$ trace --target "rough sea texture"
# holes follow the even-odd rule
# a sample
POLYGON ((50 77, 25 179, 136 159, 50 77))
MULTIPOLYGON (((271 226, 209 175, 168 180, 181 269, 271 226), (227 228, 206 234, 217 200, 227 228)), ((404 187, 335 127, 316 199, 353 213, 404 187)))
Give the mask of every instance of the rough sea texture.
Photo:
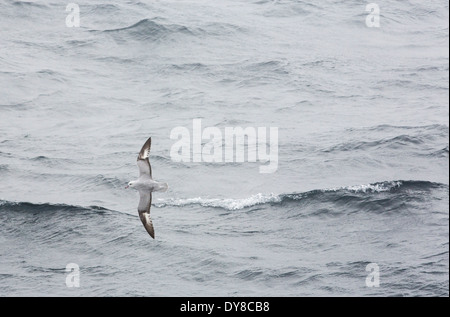
POLYGON ((80 1, 80 28, 66 27, 66 4, 60 1, 24 1, 0 0, 0 296, 449 296, 449 1, 380 1, 380 28, 366 27, 366 1, 231 0, 223 1, 80 1), (279 169, 273 174, 259 174, 260 162, 229 163, 175 162, 170 157, 170 131, 179 125, 192 130, 192 119, 201 117, 203 127, 279 127, 279 169), (138 192, 123 189, 129 180, 137 178, 136 156, 148 136, 152 138, 151 160, 154 179, 170 183, 168 193, 154 193, 151 213, 157 239, 148 236, 137 215, 138 192), (80 265, 80 288, 66 288, 67 263, 80 265), (378 264, 380 287, 366 287, 367 264, 378 264))

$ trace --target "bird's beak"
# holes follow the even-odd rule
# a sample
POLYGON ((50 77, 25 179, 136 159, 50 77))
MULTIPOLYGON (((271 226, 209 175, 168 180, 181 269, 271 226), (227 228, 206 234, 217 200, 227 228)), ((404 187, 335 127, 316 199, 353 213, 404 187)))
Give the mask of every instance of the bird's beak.
POLYGON ((128 184, 125 188, 126 189, 130 188, 129 187, 128 184))

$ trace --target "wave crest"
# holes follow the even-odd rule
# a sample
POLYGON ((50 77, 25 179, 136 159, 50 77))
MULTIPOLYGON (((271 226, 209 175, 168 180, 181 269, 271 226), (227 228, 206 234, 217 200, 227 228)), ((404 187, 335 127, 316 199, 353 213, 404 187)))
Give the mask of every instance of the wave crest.
POLYGON ((150 19, 143 19, 132 25, 125 27, 120 28, 103 30, 102 32, 106 33, 115 34, 121 34, 123 33, 129 36, 138 40, 155 40, 164 38, 172 34, 180 33, 186 35, 192 35, 193 33, 188 27, 181 25, 173 24, 169 24, 165 25, 154 21, 150 19))
MULTIPOLYGON (((268 194, 259 193, 246 198, 238 199, 226 198, 222 199, 218 198, 201 198, 203 197, 160 200, 152 204, 157 208, 174 207, 182 207, 195 205, 212 208, 218 208, 230 211, 242 210, 260 205, 280 205, 299 201, 311 203, 334 202, 344 202, 356 201, 356 203, 366 201, 368 197, 372 197, 376 200, 376 195, 384 194, 388 193, 400 199, 404 199, 403 194, 410 194, 415 197, 417 193, 426 192, 436 189, 441 189, 448 191, 449 186, 445 184, 437 183, 426 181, 398 181, 388 181, 368 184, 327 189, 321 189, 298 193, 276 194, 272 193, 268 194)), ((42 204, 35 204, 27 202, 13 202, 0 200, 0 211, 50 212, 63 211, 86 213, 92 212, 101 213, 113 211, 99 206, 90 206, 86 207, 73 205, 44 203, 42 204)))
POLYGON ((219 208, 231 211, 240 210, 260 205, 269 204, 280 205, 292 201, 298 201, 308 199, 312 201, 333 201, 349 195, 347 194, 354 194, 363 196, 369 194, 377 194, 389 192, 396 193, 399 191, 417 190, 426 191, 436 188, 448 188, 447 185, 425 181, 387 181, 375 183, 328 189, 322 189, 299 193, 295 193, 281 194, 277 195, 273 193, 267 194, 258 193, 247 198, 239 199, 233 199, 203 198, 199 197, 195 198, 175 199, 162 200, 154 204, 158 208, 171 207, 182 207, 192 205, 199 205, 205 207, 219 208))
POLYGON ((98 206, 90 206, 86 207, 73 205, 63 204, 59 204, 43 203, 39 204, 27 202, 13 202, 4 200, 0 200, 0 211, 9 211, 32 212, 38 213, 45 212, 55 212, 60 211, 75 212, 97 212, 95 213, 109 211, 108 209, 98 206))
POLYGON ((272 203, 277 203, 281 202, 281 196, 273 194, 265 195, 258 193, 247 198, 239 199, 229 199, 207 198, 203 198, 199 197, 195 198, 177 199, 170 199, 164 202, 156 203, 155 206, 160 208, 168 206, 174 206, 181 207, 191 205, 199 205, 205 207, 221 208, 228 210, 240 210, 245 208, 263 204, 272 203))

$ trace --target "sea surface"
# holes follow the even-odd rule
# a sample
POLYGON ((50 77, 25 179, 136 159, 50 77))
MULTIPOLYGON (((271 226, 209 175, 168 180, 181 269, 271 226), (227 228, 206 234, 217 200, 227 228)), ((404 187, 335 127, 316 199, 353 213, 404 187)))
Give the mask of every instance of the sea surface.
POLYGON ((0 296, 449 296, 449 1, 379 1, 379 27, 368 27, 365 1, 230 0, 152 1, 78 1, 80 25, 71 27, 77 11, 65 11, 69 2, 0 0, 0 296), (193 137, 193 119, 200 119, 204 128, 278 128, 278 144, 265 144, 278 151, 277 169, 272 173, 260 173, 262 160, 238 162, 175 161, 170 152, 177 140, 169 138, 174 128, 185 127, 193 137), (167 193, 154 192, 151 210, 156 239, 149 237, 137 214, 138 192, 123 187, 139 175, 135 158, 149 136, 153 137, 150 158, 154 179, 170 184, 167 193), (65 271, 71 262, 80 270, 65 271))

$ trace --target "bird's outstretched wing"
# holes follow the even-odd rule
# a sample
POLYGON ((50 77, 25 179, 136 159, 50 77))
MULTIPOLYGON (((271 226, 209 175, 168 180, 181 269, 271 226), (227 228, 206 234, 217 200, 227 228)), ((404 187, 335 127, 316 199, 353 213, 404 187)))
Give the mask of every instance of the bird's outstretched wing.
POLYGON ((150 210, 152 198, 152 193, 150 192, 143 191, 139 191, 140 197, 138 208, 139 216, 146 230, 153 239, 155 238, 155 235, 153 226, 152 221, 150 217, 150 210))
POLYGON ((152 171, 151 166, 149 160, 149 156, 151 145, 151 136, 145 143, 142 148, 138 156, 137 160, 137 164, 140 172, 139 177, 146 176, 152 178, 152 171))

